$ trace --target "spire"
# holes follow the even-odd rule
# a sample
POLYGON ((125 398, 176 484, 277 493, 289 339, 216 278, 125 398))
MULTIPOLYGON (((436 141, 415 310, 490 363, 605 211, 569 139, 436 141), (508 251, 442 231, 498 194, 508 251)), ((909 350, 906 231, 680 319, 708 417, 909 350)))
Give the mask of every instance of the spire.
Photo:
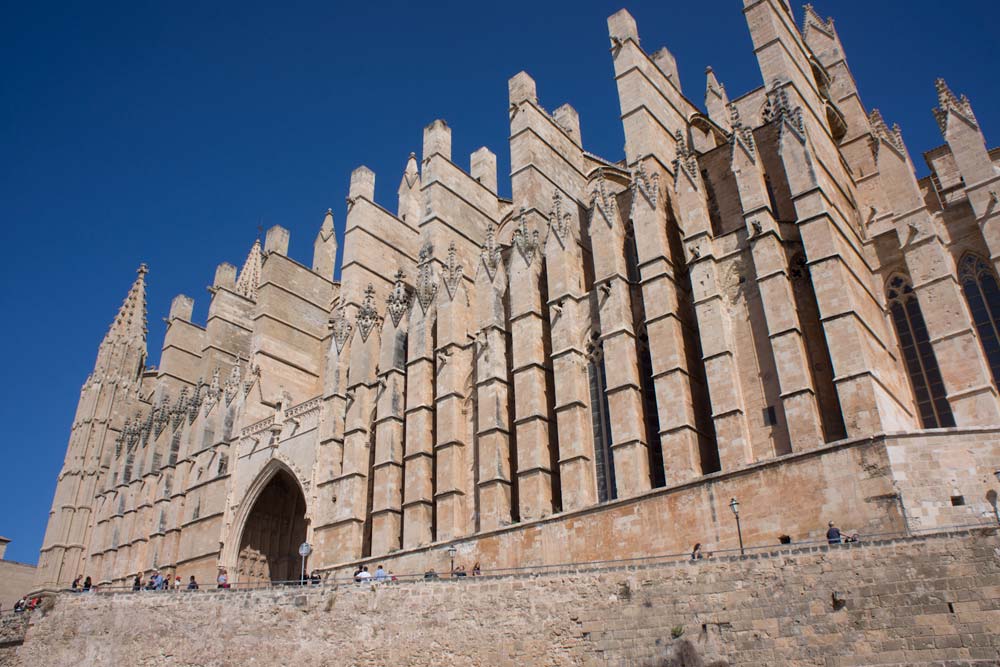
POLYGON ((728 111, 729 101, 724 85, 718 80, 714 72, 713 67, 706 67, 706 84, 705 105, 710 119, 718 125, 728 131, 731 130, 728 111))
POLYGON ((113 340, 132 342, 140 342, 145 347, 147 327, 146 314, 145 274, 149 271, 144 262, 138 267, 137 275, 105 338, 105 342, 113 340))
POLYGON ((802 33, 805 35, 810 28, 815 28, 830 37, 835 36, 834 23, 832 18, 823 19, 815 10, 811 4, 806 4, 803 8, 804 12, 803 16, 802 33))
POLYGON ((398 204, 397 217, 407 224, 415 228, 419 223, 421 215, 421 185, 416 154, 411 152, 408 159, 398 190, 398 204))
POLYGON ((261 244, 258 238, 253 245, 241 270, 235 286, 235 291, 240 294, 254 301, 256 300, 257 291, 259 284, 262 267, 262 263, 261 244))
POLYGON ((313 271, 329 280, 333 277, 338 246, 336 238, 332 209, 328 209, 325 215, 320 229, 314 242, 313 271))
POLYGON ((938 107, 932 110, 943 135, 946 131, 949 112, 955 113, 972 125, 978 128, 978 124, 968 99, 964 94, 959 98, 953 93, 943 78, 938 78, 935 83, 938 100, 938 107))

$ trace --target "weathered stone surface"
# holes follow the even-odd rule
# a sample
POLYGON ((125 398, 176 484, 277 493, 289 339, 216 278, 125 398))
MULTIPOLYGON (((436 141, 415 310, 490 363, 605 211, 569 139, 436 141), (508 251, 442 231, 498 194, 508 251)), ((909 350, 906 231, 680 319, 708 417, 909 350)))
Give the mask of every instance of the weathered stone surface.
POLYGON ((613 666, 659 667, 698 664, 680 661, 679 651, 713 665, 995 665, 1000 657, 1000 539, 993 529, 860 544, 776 550, 748 556, 573 570, 372 585, 348 583, 282 590, 62 595, 51 613, 34 615, 25 643, 6 664, 17 665, 298 665, 613 666))

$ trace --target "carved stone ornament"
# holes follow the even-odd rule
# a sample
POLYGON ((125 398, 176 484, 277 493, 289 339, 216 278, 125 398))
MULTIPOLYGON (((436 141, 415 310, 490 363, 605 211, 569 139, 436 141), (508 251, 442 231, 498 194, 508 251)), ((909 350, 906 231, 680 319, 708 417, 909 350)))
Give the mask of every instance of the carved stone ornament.
POLYGON ((425 314, 433 301, 437 291, 437 284, 434 278, 432 261, 433 247, 429 242, 423 245, 419 253, 417 282, 416 289, 416 297, 423 313, 425 314))
POLYGON ((537 230, 533 230, 529 231, 525 207, 521 207, 518 217, 518 224, 513 233, 513 243, 526 264, 530 265, 539 246, 539 235, 537 230))
POLYGON ((742 148, 753 162, 756 162, 756 147, 752 129, 743 125, 738 108, 735 104, 730 104, 730 122, 732 129, 732 133, 730 141, 734 151, 737 146, 742 148))
POLYGON ((444 269, 443 280, 449 300, 453 300, 455 296, 463 278, 463 268, 457 259, 457 252, 454 242, 451 242, 448 249, 447 262, 444 269))
POLYGON ((685 138, 683 131, 678 130, 675 136, 676 142, 676 156, 673 162, 675 176, 675 184, 682 174, 686 175, 694 186, 698 188, 701 181, 699 165, 696 152, 688 144, 685 138))
POLYGON ((591 219, 593 220, 594 215, 599 212, 609 228, 613 226, 613 221, 616 217, 617 213, 617 203, 614 195, 608 192, 603 170, 598 173, 596 184, 591 194, 591 204, 592 208, 591 219))
POLYGON ((564 249, 568 241, 571 241, 571 228, 572 216, 570 212, 564 212, 562 209, 562 197, 558 191, 553 194, 552 207, 549 216, 549 224, 551 232, 559 242, 564 249))
POLYGON ((632 171, 632 176, 631 187, 633 194, 633 209, 639 199, 640 193, 652 209, 656 208, 658 202, 659 192, 659 176, 655 173, 649 175, 646 171, 643 164, 639 163, 632 171))
POLYGON ((375 291, 373 286, 370 282, 365 291, 365 295, 361 306, 358 311, 356 318, 357 327, 363 342, 366 342, 373 329, 379 324, 380 318, 375 307, 375 291))
POLYGON ((227 407, 235 397, 241 385, 241 370, 239 361, 233 366, 233 367, 224 387, 224 397, 227 407))
POLYGON ((347 319, 344 307, 342 304, 335 312, 334 316, 328 321, 334 338, 338 353, 341 353, 345 344, 353 331, 353 326, 347 319))
POLYGON ((400 268, 395 275, 394 280, 394 286, 387 299, 387 311, 391 318, 394 327, 398 327, 403 316, 410 307, 411 297, 409 290, 404 282, 405 273, 400 268))
POLYGON ((496 275, 497 269, 500 265, 501 257, 501 246, 496 242, 495 226, 490 222, 487 227, 484 245, 481 250, 481 260, 490 281, 492 282, 496 275))

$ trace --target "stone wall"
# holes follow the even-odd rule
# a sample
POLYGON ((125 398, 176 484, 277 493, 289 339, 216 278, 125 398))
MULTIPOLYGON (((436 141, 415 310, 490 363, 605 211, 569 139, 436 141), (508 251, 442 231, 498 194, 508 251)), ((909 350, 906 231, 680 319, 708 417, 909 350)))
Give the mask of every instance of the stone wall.
POLYGON ((559 665, 660 667, 684 663, 673 654, 686 641, 706 664, 850 666, 859 665, 997 665, 1000 655, 1000 542, 996 528, 852 545, 807 547, 750 556, 654 564, 625 568, 391 584, 377 587, 352 584, 288 590, 60 596, 52 612, 35 614, 25 642, 11 663, 17 665, 346 665, 559 665))

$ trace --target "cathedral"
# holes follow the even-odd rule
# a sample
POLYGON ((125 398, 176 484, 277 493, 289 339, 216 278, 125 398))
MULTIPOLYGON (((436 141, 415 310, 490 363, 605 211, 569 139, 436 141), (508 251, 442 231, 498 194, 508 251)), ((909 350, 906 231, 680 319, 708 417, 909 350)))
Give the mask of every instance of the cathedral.
POLYGON ((834 24, 807 5, 798 22, 786 0, 743 0, 763 84, 733 98, 710 67, 702 105, 683 92, 674 55, 642 48, 635 19, 623 9, 607 20, 625 138, 624 157, 614 162, 586 151, 578 113, 569 104, 551 108, 524 71, 509 80, 511 199, 499 196, 496 155, 484 147, 466 157, 452 155, 450 127, 439 119, 423 129, 422 153, 406 159, 394 212, 375 203, 375 173, 361 165, 350 176, 341 264, 331 211, 321 221, 309 267, 288 257, 289 231, 276 225, 251 247, 241 269, 223 262, 215 270, 206 322, 193 322, 193 299, 180 294, 172 301, 158 366, 148 365, 144 265, 98 350, 95 368, 83 385, 40 556, 38 588, 66 587, 78 574, 114 586, 155 568, 208 582, 224 567, 235 584, 295 580, 300 570, 299 544, 312 545, 306 568, 333 575, 380 563, 397 573, 449 568, 449 558, 487 570, 683 553, 698 541, 713 550, 823 538, 828 520, 863 535, 896 534, 992 521, 1000 456, 1000 150, 989 150, 969 100, 938 79, 934 112, 944 143, 923 154, 930 176, 918 179, 900 128, 863 104, 834 24))

